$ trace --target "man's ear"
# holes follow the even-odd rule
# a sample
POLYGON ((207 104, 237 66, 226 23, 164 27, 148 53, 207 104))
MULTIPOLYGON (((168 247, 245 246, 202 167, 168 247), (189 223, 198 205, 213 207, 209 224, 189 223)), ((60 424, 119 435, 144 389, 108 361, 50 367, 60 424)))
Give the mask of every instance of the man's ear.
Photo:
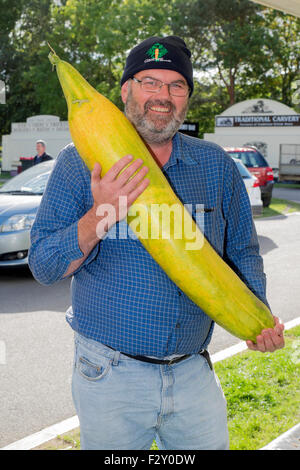
POLYGON ((124 104, 125 104, 127 100, 128 92, 129 81, 128 80, 122 85, 121 90, 121 97, 124 104))

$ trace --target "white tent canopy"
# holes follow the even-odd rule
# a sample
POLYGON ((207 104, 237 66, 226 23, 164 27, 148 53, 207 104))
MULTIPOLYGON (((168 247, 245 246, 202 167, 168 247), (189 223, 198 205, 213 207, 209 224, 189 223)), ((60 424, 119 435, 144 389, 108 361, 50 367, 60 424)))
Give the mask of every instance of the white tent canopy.
POLYGON ((286 13, 287 13, 300 17, 300 0, 252 0, 255 2, 265 6, 280 10, 286 13))

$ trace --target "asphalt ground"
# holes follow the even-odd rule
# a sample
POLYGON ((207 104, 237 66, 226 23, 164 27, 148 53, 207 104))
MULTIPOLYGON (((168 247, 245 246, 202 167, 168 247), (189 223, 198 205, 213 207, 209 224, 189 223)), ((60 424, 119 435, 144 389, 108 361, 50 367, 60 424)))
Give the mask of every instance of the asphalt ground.
POLYGON ((279 188, 278 187, 274 188, 273 187, 272 197, 282 199, 286 199, 291 201, 298 202, 300 203, 300 186, 299 184, 299 189, 279 188))

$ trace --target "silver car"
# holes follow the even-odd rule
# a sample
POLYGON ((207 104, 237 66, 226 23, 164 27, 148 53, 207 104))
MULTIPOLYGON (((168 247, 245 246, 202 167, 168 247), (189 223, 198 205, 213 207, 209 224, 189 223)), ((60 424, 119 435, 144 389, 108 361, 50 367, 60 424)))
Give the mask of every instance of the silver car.
POLYGON ((263 209, 263 203, 261 199, 261 193, 258 180, 247 168, 242 162, 241 160, 231 157, 236 164, 238 168, 239 172, 243 179, 250 201, 253 216, 254 215, 262 215, 263 209))
POLYGON ((34 221, 41 199, 54 164, 54 159, 34 166, 14 177, 4 184, 0 189, 0 267, 8 267, 28 264, 28 252, 30 245, 30 230, 34 221))

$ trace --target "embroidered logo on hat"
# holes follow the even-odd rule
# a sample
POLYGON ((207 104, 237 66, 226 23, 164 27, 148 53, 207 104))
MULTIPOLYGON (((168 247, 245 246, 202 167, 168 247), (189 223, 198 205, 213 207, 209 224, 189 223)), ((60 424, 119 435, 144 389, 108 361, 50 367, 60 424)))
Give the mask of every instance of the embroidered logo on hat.
POLYGON ((146 53, 150 58, 145 60, 144 62, 148 62, 153 61, 157 62, 160 61, 164 61, 171 62, 171 60, 169 60, 163 59, 163 56, 168 53, 168 51, 163 45, 159 43, 155 43, 146 53))

